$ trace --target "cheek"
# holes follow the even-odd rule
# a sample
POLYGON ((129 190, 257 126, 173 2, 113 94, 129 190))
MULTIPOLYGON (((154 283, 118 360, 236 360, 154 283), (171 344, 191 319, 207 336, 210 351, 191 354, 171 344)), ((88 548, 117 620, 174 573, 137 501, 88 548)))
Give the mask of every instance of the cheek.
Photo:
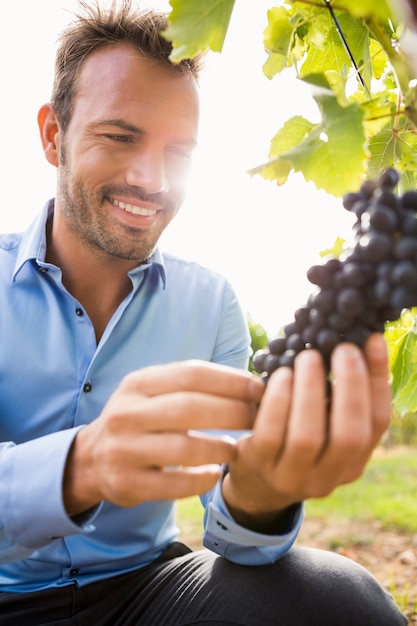
POLYGON ((170 184, 170 190, 180 202, 184 199, 186 193, 186 189, 189 177, 190 176, 191 164, 190 162, 185 163, 171 162, 166 165, 168 177, 170 184))
POLYGON ((111 150, 98 144, 93 145, 89 142, 83 141, 81 137, 78 142, 76 136, 71 144, 64 146, 63 155, 70 169, 79 176, 84 177, 102 179, 108 176, 112 172, 123 167, 123 163, 115 150, 111 150))

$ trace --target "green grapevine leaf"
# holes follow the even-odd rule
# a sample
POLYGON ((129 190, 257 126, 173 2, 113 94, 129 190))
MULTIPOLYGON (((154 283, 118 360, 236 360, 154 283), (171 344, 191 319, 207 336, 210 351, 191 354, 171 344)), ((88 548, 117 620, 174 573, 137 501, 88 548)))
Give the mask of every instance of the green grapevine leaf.
POLYGON ((264 74, 270 79, 276 74, 302 60, 308 50, 310 45, 313 44, 320 48, 324 43, 329 23, 327 17, 322 18, 322 10, 297 2, 293 2, 291 8, 275 7, 267 12, 268 24, 264 31, 264 45, 269 57, 263 67, 264 74))
POLYGON ((317 187, 337 196, 342 195, 351 189, 359 188, 363 176, 365 159, 367 155, 364 147, 365 139, 363 128, 363 112, 358 105, 352 104, 346 107, 341 106, 333 94, 324 93, 321 95, 315 94, 315 99, 322 113, 322 120, 315 130, 305 142, 292 150, 292 155, 295 171, 302 171, 307 181, 314 181, 317 187), (345 150, 349 143, 349 153, 345 150))
POLYGON ((292 59, 291 54, 294 47, 294 28, 291 22, 289 13, 283 7, 269 9, 267 14, 268 20, 268 24, 264 31, 264 43, 268 54, 268 58, 264 65, 263 71, 266 76, 270 78, 279 73, 286 67, 292 64, 292 59))
MULTIPOLYGON (((306 59, 301 68, 300 73, 301 78, 310 74, 318 74, 323 73, 327 70, 334 70, 346 76, 351 65, 350 59, 329 13, 326 13, 328 35, 320 48, 311 44, 306 59)), ((368 90, 370 89, 370 80, 372 76, 372 68, 369 51, 369 33, 362 20, 355 18, 348 14, 341 14, 338 19, 342 32, 349 32, 349 47, 368 90)))
MULTIPOLYGON (((346 157, 346 151, 339 152, 336 138, 329 131, 329 127, 343 118, 335 106, 335 119, 331 120, 331 109, 323 121, 289 153, 271 151, 269 163, 255 170, 272 180, 276 174, 278 183, 284 182, 291 171, 301 171, 306 179, 313 181, 316 186, 337 195, 337 188, 347 190, 348 177, 338 185, 329 180, 335 173, 330 160, 340 158, 337 170, 346 172, 353 165, 353 174, 350 180, 351 189, 359 183, 359 176, 377 177, 386 167, 393 166, 401 170, 407 189, 417 182, 415 133, 417 126, 417 86, 412 83, 407 61, 398 44, 400 29, 395 24, 388 0, 342 0, 332 3, 333 15, 325 3, 308 3, 294 0, 270 11, 268 15, 268 25, 264 32, 264 43, 269 56, 263 68, 269 78, 288 67, 295 66, 298 76, 306 83, 320 85, 333 91, 340 106, 349 114, 359 115, 357 108, 348 106, 354 103, 362 109, 363 114, 358 143, 346 141, 345 147, 352 159, 346 157), (352 81, 356 65, 359 80, 352 81), (317 138, 317 132, 322 139, 326 135, 325 143, 317 138), (355 168, 354 161, 357 157, 358 162, 355 168)), ((359 128, 357 117, 351 124, 359 128)))
POLYGON ((275 135, 271 141, 270 152, 270 157, 279 156, 284 154, 296 146, 306 138, 316 126, 301 116, 295 116, 287 121, 282 129, 275 135))
POLYGON ((385 334, 388 346, 389 352, 390 369, 392 377, 392 383, 393 403, 395 408, 402 417, 408 413, 417 411, 417 329, 415 311, 407 311, 401 315, 400 319, 395 322, 389 322, 386 327, 385 334))
POLYGON ((333 246, 330 248, 324 249, 319 253, 320 257, 324 258, 329 256, 333 257, 338 258, 342 255, 345 250, 346 245, 346 241, 343 237, 338 236, 334 242, 333 246))
POLYGON ((288 167, 289 163, 294 171, 301 171, 307 181, 313 180, 316 186, 331 194, 339 196, 360 186, 364 169, 364 162, 367 155, 364 147, 365 139, 363 128, 363 112, 357 104, 351 104, 345 107, 340 105, 332 91, 323 89, 316 92, 315 99, 322 113, 322 123, 312 124, 300 116, 292 118, 272 139, 268 163, 251 170, 250 174, 259 174, 268 179, 276 177, 279 183, 285 182, 289 172, 288 167), (349 144, 349 151, 345 149, 349 144))
POLYGON ((393 16, 386 0, 338 0, 337 5, 338 9, 344 10, 349 12, 356 17, 365 17, 371 15, 376 16, 383 20, 388 20, 393 16))
POLYGON ((291 161, 285 158, 286 153, 299 144, 309 135, 316 126, 301 116, 295 116, 284 124, 283 128, 272 138, 269 155, 272 159, 267 163, 261 165, 250 170, 249 174, 254 175, 259 174, 267 180, 276 180, 278 184, 283 184, 287 179, 292 167, 291 161))
POLYGON ((365 118, 364 123, 366 130, 366 134, 371 138, 377 135, 377 133, 385 129, 391 124, 395 117, 396 100, 396 96, 389 94, 384 94, 379 97, 375 97, 371 100, 363 103, 362 107, 365 113, 365 118))
POLYGON ((182 59, 193 57, 200 52, 210 49, 216 52, 221 52, 224 42, 234 5, 235 0, 190 0, 169 0, 172 9, 169 15, 169 25, 164 33, 165 37, 173 43, 173 50, 171 54, 171 60, 179 63, 182 59))
POLYGON ((263 71, 266 77, 270 79, 284 70, 287 66, 287 58, 283 55, 269 52, 268 57, 263 67, 263 71))
POLYGON ((407 188, 415 187, 416 181, 417 151, 417 135, 415 129, 411 128, 403 118, 396 128, 392 123, 374 135, 370 140, 368 145, 370 154, 370 159, 368 165, 368 172, 371 177, 375 177, 384 169, 391 166, 394 162, 398 170, 403 172, 407 177, 402 179, 403 186, 407 179, 407 188))
POLYGON ((386 71, 388 63, 388 58, 381 44, 374 39, 370 38, 369 41, 369 53, 371 61, 372 67, 373 76, 377 81, 383 77, 385 71, 386 71))
POLYGON ((276 7, 268 10, 268 25, 265 29, 264 34, 264 43, 267 49, 272 52, 287 57, 293 36, 294 30, 289 14, 283 7, 276 7))

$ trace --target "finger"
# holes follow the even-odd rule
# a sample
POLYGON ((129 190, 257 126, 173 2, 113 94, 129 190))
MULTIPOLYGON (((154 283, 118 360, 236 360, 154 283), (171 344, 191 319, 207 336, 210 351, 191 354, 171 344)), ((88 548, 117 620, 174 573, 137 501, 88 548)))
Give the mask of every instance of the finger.
MULTIPOLYGON (((325 374, 322 359, 319 353, 313 350, 307 350, 300 353, 295 360, 292 384, 292 396, 287 411, 285 440, 274 472, 279 483, 282 498, 290 503, 300 499, 304 495, 309 493, 310 483, 314 492, 316 465, 327 438, 326 413, 325 374)), ((271 471, 271 479, 274 480, 271 471)))
POLYGON ((286 445, 289 450, 302 464, 307 465, 313 462, 320 454, 327 439, 326 393, 325 374, 322 359, 319 353, 314 350, 307 350, 302 352, 297 356, 294 366, 294 379, 292 403, 286 445))
POLYGON ((250 444, 261 453, 264 458, 272 457, 276 459, 281 455, 284 446, 290 410, 293 384, 293 371, 289 368, 283 367, 278 369, 271 375, 256 416, 253 434, 250 444))
POLYGON ((390 424, 392 411, 392 395, 389 380, 388 353, 386 342, 383 334, 375 333, 368 340, 364 348, 364 352, 368 366, 370 379, 371 401, 373 409, 373 442, 377 443, 390 424))
MULTIPOLYGON (((146 434, 129 441, 128 445, 124 449, 115 449, 116 462, 122 462, 132 467, 144 467, 153 468, 206 465, 211 464, 225 464, 231 462, 236 457, 236 440, 231 437, 224 435, 209 436, 193 431, 188 431, 181 433, 146 434)), ((107 461, 112 463, 111 458, 107 461)))
MULTIPOLYGON (((391 417, 391 394, 389 382, 388 361, 386 342, 382 334, 376 333, 369 338, 364 348, 363 355, 367 369, 366 374, 362 375, 362 371, 358 371, 358 379, 353 383, 356 394, 362 394, 362 401, 356 409, 352 409, 345 422, 345 432, 342 431, 343 443, 336 454, 340 463, 344 459, 349 459, 351 463, 346 463, 345 470, 340 472, 339 484, 350 482, 361 476, 375 447, 389 425, 391 417), (363 384, 363 389, 361 392, 361 384, 363 384)), ((355 402, 355 395, 351 395, 351 400, 355 402)))
POLYGON ((355 431, 356 427, 365 426, 364 431, 368 430, 369 418, 371 414, 371 400, 369 374, 364 355, 358 347, 352 344, 345 343, 338 346, 334 351, 332 357, 332 368, 333 378, 331 412, 331 426, 332 434, 337 437, 349 437, 349 431, 355 431))
POLYGON ((213 488, 222 475, 222 467, 216 464, 195 467, 158 469, 149 469, 128 474, 114 474, 110 476, 104 486, 102 499, 123 507, 135 506, 144 502, 159 500, 170 500, 203 494, 213 488))
POLYGON ((214 487, 223 474, 223 469, 221 465, 217 464, 208 464, 199 466, 191 466, 178 468, 168 467, 162 468, 162 472, 164 476, 164 481, 167 483, 165 487, 166 491, 166 497, 172 499, 172 490, 176 490, 177 498, 187 497, 190 494, 201 495, 214 487))
POLYGON ((249 402, 258 403, 262 396, 264 389, 263 383, 249 372, 223 365, 194 360, 148 367, 128 374, 122 383, 125 388, 134 390, 150 397, 177 391, 197 391, 230 398, 239 398, 249 402))
POLYGON ((329 420, 329 439, 320 459, 319 468, 321 475, 331 477, 323 495, 327 495, 330 487, 350 481, 360 476, 367 461, 372 447, 373 436, 372 413, 370 382, 366 362, 363 354, 357 346, 347 343, 336 347, 332 357, 332 370, 334 379, 332 389, 332 396, 329 420))
POLYGON ((252 428, 256 414, 256 409, 255 405, 236 399, 195 392, 175 392, 153 397, 146 397, 133 393, 121 395, 105 409, 106 421, 106 427, 111 434, 119 434, 122 429, 130 429, 132 437, 140 432, 182 431, 192 429, 248 430, 252 428))

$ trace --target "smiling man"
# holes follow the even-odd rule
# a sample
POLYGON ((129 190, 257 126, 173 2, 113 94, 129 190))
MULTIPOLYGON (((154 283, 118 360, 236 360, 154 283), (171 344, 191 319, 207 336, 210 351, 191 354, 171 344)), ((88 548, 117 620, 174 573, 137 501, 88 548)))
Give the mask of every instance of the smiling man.
POLYGON ((391 408, 384 337, 372 335, 363 354, 353 345, 339 346, 333 357, 334 388, 332 404, 328 412, 325 375, 319 354, 312 350, 298 356, 294 372, 284 367, 272 376, 267 386, 247 372, 250 342, 246 321, 230 285, 223 277, 196 264, 162 253, 157 241, 182 204, 192 151, 197 142, 199 57, 174 66, 169 59, 171 45, 159 35, 167 24, 164 16, 152 11, 139 11, 127 0, 106 10, 82 4, 82 12, 61 36, 51 102, 40 109, 38 120, 45 157, 57 169, 57 192, 25 233, 1 236, 0 247, 0 609, 2 624, 186 626, 192 624, 295 625, 397 626, 406 621, 382 587, 363 569, 347 559, 327 552, 292 547, 302 522, 304 499, 324 495, 359 476, 389 422, 391 408), (178 540, 174 501, 197 493, 204 504, 204 551, 192 552, 178 540))
POLYGON ((162 232, 175 215, 184 199, 186 178, 190 164, 192 150, 197 141, 198 119, 198 90, 195 78, 189 74, 180 75, 167 66, 138 54, 129 43, 122 43, 115 47, 101 47, 86 58, 79 76, 70 120, 59 123, 56 105, 44 105, 38 116, 46 158, 58 168, 58 191, 53 219, 50 224, 47 260, 64 268, 64 281, 74 297, 83 302, 99 338, 112 314, 132 286, 127 272, 151 258, 162 232), (89 274, 80 285, 80 269, 89 267, 89 274))

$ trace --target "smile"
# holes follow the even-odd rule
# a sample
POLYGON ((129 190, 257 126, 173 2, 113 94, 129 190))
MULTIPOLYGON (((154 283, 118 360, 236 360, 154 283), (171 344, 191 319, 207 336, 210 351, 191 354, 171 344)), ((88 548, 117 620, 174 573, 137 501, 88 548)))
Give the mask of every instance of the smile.
POLYGON ((118 207, 126 211, 135 215, 146 216, 154 216, 158 212, 154 209, 149 209, 126 203, 112 199, 112 203, 118 207))

